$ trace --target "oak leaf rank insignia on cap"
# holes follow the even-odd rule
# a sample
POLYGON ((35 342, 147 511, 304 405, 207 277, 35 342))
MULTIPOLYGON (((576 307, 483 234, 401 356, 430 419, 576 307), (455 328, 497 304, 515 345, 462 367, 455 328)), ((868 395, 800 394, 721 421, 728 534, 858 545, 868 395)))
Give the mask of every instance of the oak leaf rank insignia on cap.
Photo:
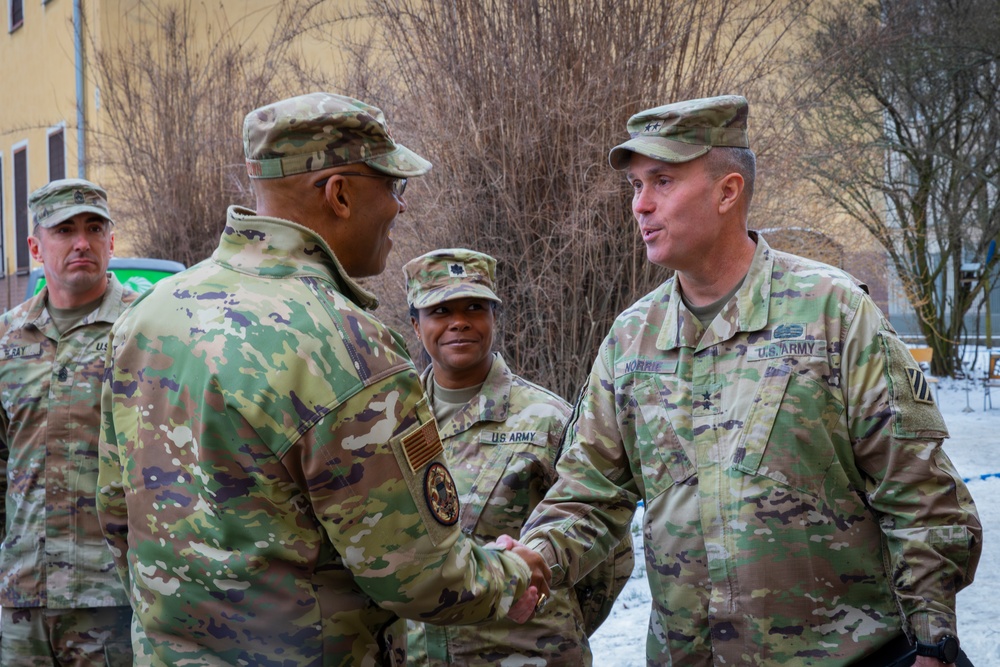
POLYGON ((495 281, 496 259, 486 254, 463 248, 451 248, 432 251, 409 261, 403 268, 406 284, 408 304, 418 309, 430 307, 448 301, 461 298, 480 298, 501 303, 501 299, 495 293, 495 281))

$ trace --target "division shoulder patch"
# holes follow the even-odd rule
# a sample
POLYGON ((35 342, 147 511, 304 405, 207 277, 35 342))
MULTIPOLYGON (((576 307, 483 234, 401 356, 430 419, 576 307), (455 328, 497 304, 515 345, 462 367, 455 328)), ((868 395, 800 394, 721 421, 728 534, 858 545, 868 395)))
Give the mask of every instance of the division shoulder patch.
POLYGON ((433 459, 443 452, 443 447, 435 424, 433 420, 427 422, 415 431, 402 439, 402 447, 412 473, 415 473, 433 459))
POLYGON ((913 397, 915 401, 927 404, 934 404, 933 396, 930 386, 921 370, 917 368, 908 367, 906 370, 909 380, 913 397))
POLYGON ((424 479, 424 494, 431 513, 438 522, 447 526, 454 525, 458 520, 460 509, 459 497, 451 474, 443 464, 436 462, 429 466, 424 479))

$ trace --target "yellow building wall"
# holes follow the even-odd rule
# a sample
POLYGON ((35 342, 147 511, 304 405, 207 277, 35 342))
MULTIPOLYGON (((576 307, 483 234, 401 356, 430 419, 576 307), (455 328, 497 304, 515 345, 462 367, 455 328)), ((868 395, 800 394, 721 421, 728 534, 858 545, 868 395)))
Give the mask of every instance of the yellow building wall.
MULTIPOLYGON (((27 194, 49 181, 48 136, 54 131, 63 130, 65 172, 68 177, 77 176, 76 104, 72 0, 23 0, 23 23, 11 31, 9 2, 2 0, 0 4, 4 14, 0 24, 0 129, 0 193, 3 202, 0 208, 3 274, 16 272, 16 243, 25 244, 23 233, 15 238, 15 153, 25 151, 27 167, 27 191, 22 193, 26 201, 27 194)), ((10 287, 3 286, 0 292, 6 292, 10 287)))
MULTIPOLYGON (((9 0, 0 0, 3 16, 0 20, 0 217, 0 301, 8 306, 18 303, 23 293, 17 273, 17 247, 25 245, 24 233, 15 233, 14 152, 25 150, 27 157, 27 194, 49 182, 48 136, 53 130, 63 129, 65 177, 84 177, 107 188, 112 214, 115 206, 115 175, 95 163, 103 122, 100 91, 95 83, 93 55, 96 51, 120 44, 124 35, 144 30, 155 37, 154 13, 158 8, 186 1, 197 20, 196 48, 208 49, 226 25, 232 27, 239 40, 266 40, 270 35, 283 2, 275 0, 79 0, 82 40, 84 145, 82 162, 78 156, 76 52, 74 36, 74 0, 23 0, 23 22, 18 28, 11 30, 9 0)), ((370 30, 362 20, 332 22, 318 38, 304 38, 297 48, 306 63, 320 63, 333 77, 345 58, 331 44, 337 44, 337 34, 370 30)), ((327 10, 336 13, 349 13, 363 4, 363 0, 328 0, 327 10)), ((116 255, 129 256, 128 239, 118 238, 116 255)), ((31 229, 30 214, 27 229, 31 229)))

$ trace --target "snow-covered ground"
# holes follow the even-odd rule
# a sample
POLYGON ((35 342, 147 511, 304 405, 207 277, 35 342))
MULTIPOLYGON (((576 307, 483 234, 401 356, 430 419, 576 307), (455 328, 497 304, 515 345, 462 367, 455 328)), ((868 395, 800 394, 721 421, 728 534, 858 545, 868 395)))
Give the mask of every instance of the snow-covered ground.
MULTIPOLYGON (((983 385, 945 378, 938 383, 938 402, 950 432, 944 448, 961 475, 966 479, 984 527, 984 549, 973 584, 958 595, 959 632, 962 646, 976 667, 1000 667, 1000 626, 997 622, 1000 599, 1000 387, 992 390, 993 409, 984 410, 983 385)), ((591 639, 595 666, 645 667, 645 641, 650 603, 650 595, 646 580, 639 525, 642 516, 638 513, 632 530, 636 545, 636 568, 630 581, 617 601, 612 614, 591 639)), ((978 363, 972 373, 973 377, 982 377, 986 354, 980 353, 978 363)))

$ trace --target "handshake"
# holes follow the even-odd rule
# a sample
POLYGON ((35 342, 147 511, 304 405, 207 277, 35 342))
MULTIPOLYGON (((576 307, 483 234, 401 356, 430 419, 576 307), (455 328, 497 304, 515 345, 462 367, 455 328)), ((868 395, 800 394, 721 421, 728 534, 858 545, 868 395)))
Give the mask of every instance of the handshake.
POLYGON ((508 535, 501 535, 496 541, 497 546, 516 555, 526 562, 531 570, 531 576, 529 585, 521 597, 509 610, 507 616, 517 623, 522 624, 530 620, 536 612, 541 611, 550 594, 551 571, 541 555, 508 535))

